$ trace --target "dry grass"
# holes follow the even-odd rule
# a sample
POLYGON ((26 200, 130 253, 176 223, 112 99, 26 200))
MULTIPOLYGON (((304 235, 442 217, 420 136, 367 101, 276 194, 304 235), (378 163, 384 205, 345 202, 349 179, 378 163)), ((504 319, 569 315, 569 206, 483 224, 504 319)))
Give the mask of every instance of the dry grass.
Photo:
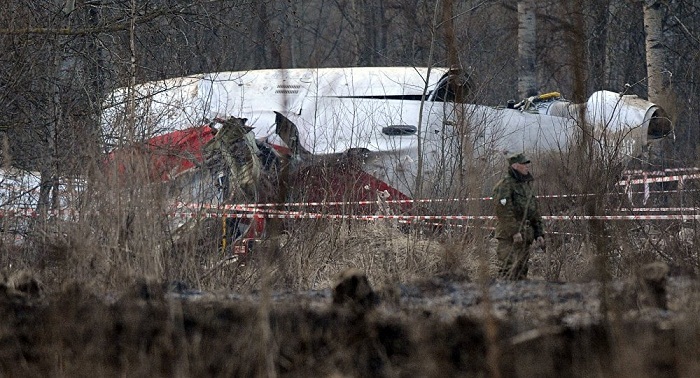
MULTIPOLYGON (((700 311, 696 285, 687 286, 687 295, 675 296, 668 304, 674 323, 605 320, 577 328, 566 328, 560 321, 577 316, 560 306, 557 314, 546 313, 552 305, 541 299, 520 311, 517 303, 482 304, 482 315, 441 314, 444 305, 418 309, 401 308, 400 285, 420 282, 418 292, 429 295, 435 283, 477 282, 476 293, 487 293, 494 288, 494 252, 488 222, 471 222, 438 228, 389 222, 310 220, 285 221, 279 235, 267 235, 248 255, 233 261, 220 250, 222 218, 175 219, 165 215, 172 211, 173 200, 189 200, 185 193, 151 183, 140 164, 133 164, 128 181, 121 174, 93 181, 81 198, 79 216, 70 220, 33 220, 22 244, 13 243, 14 235, 5 235, 0 253, 4 276, 0 306, 7 321, 0 328, 0 339, 8 341, 0 349, 5 361, 23 361, 18 365, 3 363, 0 369, 11 375, 133 375, 184 376, 361 375, 402 376, 414 371, 424 376, 454 375, 478 376, 499 370, 504 376, 599 376, 609 374, 620 376, 687 375, 698 371, 697 315, 700 311), (282 305, 272 298, 284 293, 323 292, 331 287, 336 276, 350 267, 366 273, 371 286, 382 292, 386 305, 362 320, 307 297, 282 305), (168 292, 185 292, 190 289, 220 294, 212 300, 184 300, 168 297, 168 292), (545 319, 533 334, 519 334, 529 318, 545 319), (256 294, 257 301, 232 300, 233 295, 256 294), (642 348, 663 351, 657 357, 636 353, 642 348)), ((672 275, 696 277, 699 264, 695 223, 652 222, 607 222, 604 236, 592 234, 586 222, 548 222, 548 249, 532 252, 532 279, 559 282, 588 282, 600 278, 600 266, 605 266, 613 283, 631 278, 645 262, 662 260, 672 267, 672 275), (605 237, 610 248, 602 254, 595 238, 605 237)), ((543 213, 584 214, 586 202, 570 199, 543 203, 543 213)), ((436 214, 472 214, 488 210, 488 206, 470 202, 428 209, 436 214)), ((567 189, 566 181, 543 174, 537 184, 542 193, 567 189)), ((485 188, 473 185, 464 197, 484 192, 485 188)), ((616 197, 601 205, 612 206, 621 201, 616 197)), ((685 197, 685 205, 693 206, 693 198, 685 197)))
MULTIPOLYGON (((16 218, 4 219, 6 231, 10 221, 25 221, 24 229, 29 231, 22 244, 15 243, 15 234, 3 233, 0 260, 6 270, 31 269, 52 289, 70 281, 79 281, 103 291, 122 289, 137 277, 146 277, 167 282, 177 282, 205 290, 260 291, 262 282, 261 264, 270 268, 273 289, 306 290, 328 287, 334 275, 346 268, 353 267, 365 271, 374 285, 422 279, 446 273, 484 281, 493 276, 493 243, 489 238, 491 223, 476 221, 443 225, 438 229, 415 224, 411 226, 390 221, 289 220, 282 224, 283 233, 267 235, 251 256, 222 264, 227 255, 221 251, 222 218, 180 218, 167 215, 178 209, 172 206, 175 201, 192 202, 192 192, 204 189, 165 187, 148 180, 144 163, 135 157, 130 172, 97 177, 80 196, 78 215, 69 220, 16 218)), ((625 278, 645 263, 660 260, 670 265, 674 273, 696 275, 700 266, 696 245, 700 242, 695 224, 678 221, 606 221, 601 235, 594 234, 590 223, 582 221, 551 221, 546 224, 549 247, 544 251, 533 251, 532 277, 557 281, 584 281, 597 278, 602 262, 611 278, 625 278), (609 247, 601 253, 600 244, 609 247)), ((542 214, 587 215, 587 196, 575 196, 584 188, 577 188, 573 177, 555 161, 544 158, 542 163, 534 162, 535 175, 542 171, 536 183, 541 194, 571 193, 571 197, 540 200, 542 214)), ((488 214, 490 204, 482 202, 467 201, 417 208, 422 214, 488 214)), ((624 194, 592 193, 600 197, 598 206, 603 209, 629 210, 624 194)), ((686 193, 680 201, 673 192, 665 198, 666 206, 698 207, 698 199, 686 193)), ((474 179, 465 194, 454 193, 456 197, 478 197, 489 191, 474 179)), ((484 172, 486 167, 471 167, 471 172, 484 172)), ((605 183, 605 190, 620 189, 605 183)))

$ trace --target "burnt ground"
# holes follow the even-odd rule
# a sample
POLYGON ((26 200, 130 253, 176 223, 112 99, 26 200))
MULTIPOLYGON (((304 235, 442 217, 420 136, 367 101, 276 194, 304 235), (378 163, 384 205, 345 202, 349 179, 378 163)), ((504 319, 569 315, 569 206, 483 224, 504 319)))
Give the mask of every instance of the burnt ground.
POLYGON ((441 277, 371 291, 361 274, 354 274, 331 290, 245 294, 205 293, 180 286, 141 282, 122 294, 97 295, 76 284, 48 294, 32 278, 6 283, 0 289, 0 368, 5 376, 317 376, 441 377, 445 376, 542 377, 581 376, 650 377, 697 376, 700 371, 700 299, 699 281, 683 277, 672 277, 665 283, 664 304, 649 307, 635 282, 589 283, 564 283, 537 281, 474 283, 459 277, 441 277))

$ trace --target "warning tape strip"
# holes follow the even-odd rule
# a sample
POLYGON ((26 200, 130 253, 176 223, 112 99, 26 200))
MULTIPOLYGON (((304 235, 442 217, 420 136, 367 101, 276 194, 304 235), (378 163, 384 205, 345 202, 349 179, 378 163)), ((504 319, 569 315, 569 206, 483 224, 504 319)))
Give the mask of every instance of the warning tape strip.
POLYGON ((700 174, 689 174, 687 175, 682 175, 670 176, 647 178, 634 179, 622 180, 618 181, 617 185, 620 186, 642 184, 678 181, 684 181, 690 179, 700 179, 700 174))
POLYGON ((668 168, 663 170, 657 171, 632 170, 627 170, 623 171, 622 175, 645 175, 660 176, 664 175, 668 173, 681 172, 685 172, 700 171, 700 167, 689 167, 685 168, 668 168))
MULTIPOLYGON (((449 220, 493 220, 496 216, 484 215, 375 215, 312 213, 272 209, 261 209, 254 206, 258 205, 228 205, 219 207, 197 205, 198 211, 179 211, 169 212, 167 215, 178 218, 253 218, 257 217, 264 218, 287 219, 350 219, 373 220, 385 219, 394 220, 418 220, 423 221, 438 220, 442 221, 449 220)), ((667 214, 635 215, 612 215, 590 216, 569 215, 563 216, 542 216, 546 220, 685 220, 700 220, 700 208, 694 207, 668 207, 666 208, 621 208, 619 212, 636 213, 658 212, 667 214), (681 214, 668 214, 671 212, 681 214)), ((29 217, 34 218, 39 217, 39 213, 32 209, 17 209, 8 211, 0 211, 0 218, 21 217, 29 217)), ((47 217, 78 217, 80 213, 72 209, 46 211, 47 217)))
POLYGON ((694 214, 690 215, 686 214, 660 214, 656 215, 615 215, 593 216, 543 216, 542 218, 546 220, 684 220, 682 221, 691 220, 700 220, 700 214, 694 214))
POLYGON ((667 212, 665 213, 674 212, 700 212, 700 208, 696 207, 667 207, 663 208, 622 208, 617 211, 624 212, 667 212))
MULTIPOLYGON (((366 220, 403 220, 412 221, 487 220, 493 220, 497 217, 490 215, 374 215, 340 214, 309 213, 301 212, 280 212, 276 213, 258 212, 233 213, 233 212, 210 211, 208 212, 173 212, 166 215, 176 218, 237 218, 248 219, 257 218, 280 219, 343 219, 366 220)), ((542 216, 542 220, 567 220, 571 221, 578 220, 681 220, 685 221, 700 220, 700 214, 656 214, 652 215, 608 215, 590 216, 574 215, 552 216, 542 216)), ((21 211, 17 212, 6 212, 0 213, 0 218, 15 217, 36 217, 40 215, 35 211, 21 211)), ((77 216, 79 212, 71 211, 46 212, 48 216, 77 216)))
POLYGON ((494 216, 479 215, 475 216, 448 216, 426 215, 367 215, 345 214, 302 213, 286 214, 281 213, 277 214, 267 213, 231 213, 207 212, 203 213, 199 212, 179 212, 168 214, 176 218, 193 218, 197 217, 212 218, 217 218, 221 217, 230 218, 254 218, 258 217, 276 219, 344 219, 367 220, 468 220, 484 220, 495 219, 494 216))
MULTIPOLYGON (((217 209, 234 210, 243 210, 243 208, 288 207, 321 206, 373 205, 378 204, 377 200, 367 200, 363 201, 342 201, 308 202, 268 203, 258 203, 227 205, 218 206, 217 209)), ((688 174, 680 175, 622 180, 617 182, 617 186, 626 186, 640 184, 645 184, 662 182, 683 181, 689 179, 700 179, 700 174, 688 174)), ((472 201, 489 201, 494 198, 490 196, 486 197, 449 198, 445 199, 418 199, 384 200, 380 203, 393 204, 434 203, 472 201)), ((540 195, 535 197, 548 199, 563 198, 571 198, 592 196, 596 196, 599 194, 589 193, 581 194, 560 194, 540 195)), ((624 191, 626 195, 635 194, 644 194, 675 193, 678 191, 672 190, 664 190, 650 191, 624 191)), ((648 173, 651 174, 664 174, 664 172, 672 172, 695 171, 700 170, 700 168, 684 168, 682 169, 669 169, 662 171, 648 173)), ((179 203, 177 207, 212 208, 210 205, 179 203)), ((622 195, 622 193, 605 193, 604 195, 622 195)))
MULTIPOLYGON (((483 197, 453 198, 443 199, 418 199, 388 200, 380 201, 376 200, 356 201, 338 201, 316 202, 299 202, 277 203, 252 203, 217 205, 180 202, 175 204, 176 208, 231 210, 245 211, 255 209, 260 209, 270 207, 276 207, 280 208, 289 207, 333 206, 369 205, 388 204, 434 203, 473 201, 488 201, 493 200, 493 197, 483 197)), ((548 199, 585 197, 592 196, 596 196, 599 194, 586 193, 588 194, 562 194, 540 195, 535 198, 544 198, 548 199)), ((634 192, 614 193, 606 193, 601 195, 614 195, 647 194, 643 191, 632 191, 634 192)), ((677 190, 661 190, 659 191, 649 191, 648 193, 658 194, 669 193, 677 193, 677 190)), ((685 190, 687 192, 696 190, 685 190)))
MULTIPOLYGON (((378 204, 378 200, 366 200, 364 201, 337 201, 315 202, 297 202, 275 203, 254 203, 242 204, 222 205, 219 207, 208 205, 181 203, 177 204, 178 207, 211 208, 222 208, 230 210, 234 210, 244 208, 287 207, 322 206, 334 206, 357 205, 374 205, 378 204)), ((388 200, 382 201, 382 203, 393 204, 429 203, 453 202, 481 200, 491 200, 493 197, 483 197, 479 198, 473 198, 433 199, 415 199, 393 200, 388 200)))
MULTIPOLYGON (((288 207, 333 206, 365 205, 390 204, 432 203, 452 202, 473 201, 488 201, 493 200, 493 197, 472 197, 470 198, 432 199, 419 199, 389 200, 379 201, 375 200, 369 201, 338 201, 316 202, 300 202, 278 203, 255 203, 219 205, 221 206, 192 203, 187 203, 181 202, 176 204, 176 207, 192 208, 199 209, 236 210, 242 210, 260 209, 268 207, 288 207)), ((537 196, 537 198, 566 198, 586 196, 594 196, 597 194, 564 194, 560 195, 545 195, 537 196)))
MULTIPOLYGON (((0 218, 22 217, 26 217, 35 218, 40 216, 40 213, 33 209, 15 209, 17 210, 0 211, 0 218)), ((65 216, 71 216, 77 217, 79 214, 79 212, 74 210, 53 210, 45 212, 48 217, 65 216)))
MULTIPOLYGON (((381 203, 375 200, 373 201, 339 201, 317 202, 273 203, 259 203, 216 205, 193 203, 179 202, 174 205, 176 209, 184 208, 197 210, 218 211, 270 211, 273 209, 264 209, 271 207, 285 208, 294 207, 361 205, 377 205, 381 203)), ((476 201, 474 200, 490 201, 494 197, 479 197, 477 198, 428 199, 385 200, 381 204, 436 203, 449 202, 476 201)), ((0 210, 0 218, 5 213, 32 216, 36 216, 35 211, 33 207, 19 207, 12 206, 10 209, 0 210)), ((621 193, 608 193, 603 195, 655 194, 672 193, 677 193, 677 190, 660 190, 658 191, 637 191, 621 193)), ((595 196, 598 194, 559 194, 555 195, 545 195, 537 196, 537 198, 571 198, 589 196, 595 196)), ((52 216, 59 215, 72 210, 67 209, 60 210, 58 215, 54 209, 48 213, 52 216)), ((690 190, 686 189, 683 193, 694 192, 699 190, 690 190)), ((651 211, 639 208, 634 211, 651 211)), ((665 211, 671 211, 670 208, 665 211)))
MULTIPOLYGON (((493 220, 497 217, 489 215, 457 215, 453 216, 445 215, 368 215, 305 213, 300 212, 292 214, 251 213, 189 212, 176 212, 168 215, 178 218, 194 218, 198 217, 211 218, 254 218, 258 217, 276 219, 344 219, 367 220, 416 220, 420 221, 449 220, 493 220)), ((611 215, 589 216, 572 215, 560 216, 542 216, 542 220, 700 220, 700 214, 659 214, 657 215, 611 215)))
MULTIPOLYGON (((340 206, 363 205, 377 205, 380 201, 374 200, 368 201, 343 201, 309 202, 271 203, 251 203, 245 204, 213 205, 181 202, 176 204, 177 208, 186 208, 203 210, 251 211, 255 209, 260 210, 267 207, 276 207, 280 208, 320 206, 340 206)), ((474 201, 489 201, 494 198, 488 197, 449 198, 445 199, 419 199, 387 200, 381 201, 381 204, 440 203, 474 201)), ((555 199, 558 198, 571 198, 592 196, 596 196, 599 194, 585 193, 583 194, 562 194, 540 195, 535 198, 555 199)), ((650 194, 677 193, 677 190, 657 190, 653 191, 627 191, 624 193, 606 193, 601 195, 643 194, 647 195, 650 194)), ((9 210, 5 212, 36 216, 26 212, 34 212, 33 208, 17 208, 9 210)), ((643 183, 644 179, 638 180, 631 180, 629 184, 643 183)), ((669 180, 670 177, 663 177, 660 181, 678 181, 676 180, 669 180)), ((687 190, 683 192, 694 192, 699 191, 693 189, 687 190)), ((617 184, 622 185, 627 181, 621 181, 617 184)), ((700 174, 691 176, 700 178, 700 174)), ((50 215, 56 215, 53 210, 50 215)), ((648 179, 647 182, 653 182, 648 179)), ((0 213, 0 217, 4 216, 0 213)))

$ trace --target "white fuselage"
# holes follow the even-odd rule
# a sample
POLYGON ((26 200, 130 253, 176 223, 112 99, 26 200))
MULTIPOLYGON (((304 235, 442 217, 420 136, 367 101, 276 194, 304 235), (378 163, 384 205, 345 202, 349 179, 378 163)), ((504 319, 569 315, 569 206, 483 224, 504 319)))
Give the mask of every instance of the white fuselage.
POLYGON ((440 101, 436 96, 448 70, 444 68, 406 67, 358 67, 354 68, 280 69, 210 73, 147 83, 134 88, 137 121, 127 128, 125 112, 129 92, 125 89, 116 90, 106 102, 102 122, 108 144, 116 145, 127 136, 147 137, 203 124, 214 118, 231 116, 246 118, 257 138, 265 138, 269 143, 285 145, 275 132, 275 112, 279 112, 297 126, 300 146, 314 155, 342 154, 352 150, 366 151, 365 171, 409 196, 415 196, 420 183, 422 196, 439 196, 446 193, 464 152, 469 150, 477 158, 507 152, 563 151, 569 148, 583 129, 579 110, 584 106, 586 123, 594 125, 594 137, 622 147, 620 154, 636 155, 648 141, 650 120, 657 109, 655 105, 635 97, 604 91, 594 93, 586 104, 577 105, 563 100, 533 101, 528 108, 516 109, 440 101), (463 143, 471 143, 470 148, 463 148, 463 143))

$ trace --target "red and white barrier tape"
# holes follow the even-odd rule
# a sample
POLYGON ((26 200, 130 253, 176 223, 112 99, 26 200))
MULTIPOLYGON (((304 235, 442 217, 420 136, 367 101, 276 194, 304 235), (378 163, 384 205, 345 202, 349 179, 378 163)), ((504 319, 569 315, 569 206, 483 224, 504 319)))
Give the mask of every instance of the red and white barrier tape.
MULTIPOLYGON (((39 217, 40 213, 33 209, 18 209, 14 210, 0 211, 0 218, 24 217, 35 218, 39 217)), ((80 214, 78 211, 65 209, 67 210, 51 210, 46 212, 47 217, 76 217, 80 214)))
MULTIPOLYGON (((228 210, 241 211, 251 211, 255 209, 260 209, 268 207, 276 207, 280 208, 289 207, 335 206, 370 205, 377 205, 379 201, 374 200, 372 201, 339 201, 317 202, 301 202, 279 203, 260 203, 230 204, 217 206, 213 205, 181 202, 176 204, 177 208, 228 210)), ((474 201, 490 201, 494 197, 470 197, 469 198, 427 199, 384 200, 382 204, 436 203, 451 202, 474 201)), ((568 198, 586 196, 595 196, 596 194, 564 194, 560 195, 545 195, 537 196, 537 198, 568 198)))
POLYGON ((614 215, 592 216, 541 216, 545 220, 677 220, 688 221, 693 220, 697 221, 700 220, 700 214, 659 214, 657 215, 614 215))
MULTIPOLYGON (((497 217, 489 215, 456 215, 454 216, 444 215, 365 215, 306 213, 296 213, 292 214, 248 213, 178 212, 169 214, 176 218, 194 218, 198 217, 211 218, 217 218, 221 217, 232 218, 243 218, 241 219, 260 217, 271 219, 343 219, 366 220, 398 220, 431 221, 439 220, 443 221, 456 220, 493 220, 497 217)), ((570 215, 562 216, 542 216, 543 220, 700 220, 700 214, 659 214, 657 215, 611 215, 589 216, 570 215)))
MULTIPOLYGON (((280 219, 343 219, 366 220, 394 220, 417 221, 446 221, 455 220, 459 221, 474 220, 494 220, 496 216, 486 215, 368 215, 346 214, 335 214, 292 212, 257 212, 253 211, 242 213, 237 213, 222 211, 210 211, 206 212, 173 212, 166 215, 171 217, 184 219, 197 218, 235 218, 248 219, 257 218, 280 219)), ((700 220, 700 214, 664 214, 642 215, 610 215, 588 216, 577 215, 549 216, 542 216, 543 220, 673 220, 700 220)), ((20 211, 0 212, 0 218, 15 217, 38 217, 39 213, 35 211, 20 211)), ((47 216, 66 216, 77 217, 79 213, 75 211, 53 211, 47 212, 47 216)))
POLYGON ((634 185, 664 182, 668 182, 677 181, 682 182, 689 179, 700 179, 700 174, 689 174, 687 175, 666 176, 660 177, 649 177, 637 179, 632 179, 622 180, 617 183, 618 186, 634 185))
POLYGON ((223 217, 230 218, 251 218, 260 217, 272 219, 344 219, 367 220, 463 220, 485 220, 494 219, 494 216, 479 215, 473 216, 448 216, 426 215, 363 215, 341 214, 305 213, 298 212, 291 214, 277 213, 279 214, 265 213, 214 213, 210 212, 206 213, 192 212, 176 212, 168 215, 178 218, 192 218, 196 217, 215 218, 223 217))
MULTIPOLYGON (((248 211, 270 207, 284 208, 295 207, 330 206, 374 205, 378 204, 378 200, 368 201, 339 201, 317 202, 300 202, 278 203, 247 203, 241 204, 215 205, 192 203, 180 202, 175 205, 178 208, 227 210, 232 211, 248 211)), ((490 201, 494 197, 469 197, 467 198, 427 199, 384 200, 382 204, 441 203, 446 202, 481 201, 490 201)), ((571 198, 595 196, 599 194, 585 193, 583 194, 561 194, 541 195, 535 197, 541 199, 571 198)), ((601 195, 617 195, 644 194, 653 193, 651 194, 677 193, 677 190, 658 190, 656 191, 633 191, 621 193, 606 193, 601 195)))
POLYGON ((617 211, 624 212, 633 212, 631 213, 640 212, 658 212, 667 213, 672 212, 689 213, 687 212, 694 213, 700 213, 700 208, 694 207, 666 207, 662 208, 622 208, 617 211))
MULTIPOLYGON (((378 205, 378 200, 366 200, 364 201, 338 201, 316 202, 299 202, 277 203, 255 203, 228 205, 222 205, 223 208, 229 210, 240 210, 243 208, 251 209, 252 208, 279 207, 300 207, 323 206, 338 206, 361 205, 378 205)), ((431 203, 452 202, 484 200, 491 200, 493 197, 482 197, 480 198, 469 198, 437 199, 416 199, 394 200, 387 200, 381 202, 391 204, 431 203)), ((200 208, 212 208, 216 206, 187 203, 178 203, 177 207, 200 208)))
POLYGON ((686 168, 668 168, 663 170, 657 171, 632 170, 623 171, 622 175, 639 175, 658 176, 662 176, 668 173, 689 172, 695 172, 700 171, 700 167, 688 167, 686 168))

